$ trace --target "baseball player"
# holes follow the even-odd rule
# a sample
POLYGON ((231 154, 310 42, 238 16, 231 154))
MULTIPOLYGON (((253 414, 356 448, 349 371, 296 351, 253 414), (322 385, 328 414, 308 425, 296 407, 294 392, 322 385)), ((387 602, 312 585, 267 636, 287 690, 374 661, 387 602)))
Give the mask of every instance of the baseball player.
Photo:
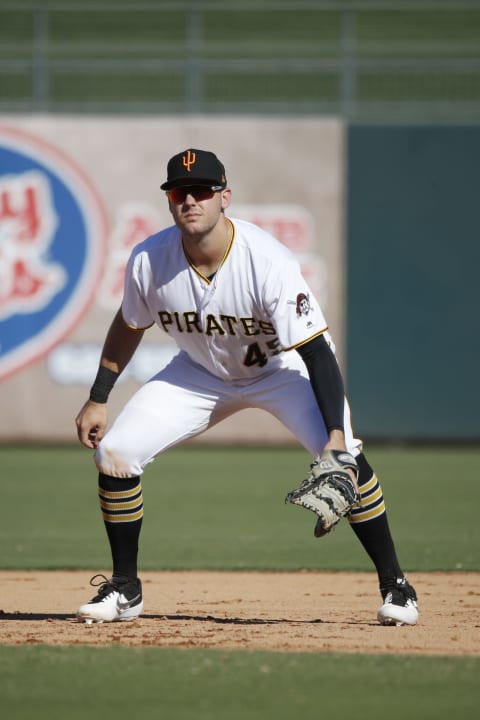
POLYGON ((79 441, 92 450, 99 473, 99 499, 114 565, 111 579, 97 575, 90 582, 99 589, 94 597, 77 610, 77 618, 88 623, 134 620, 143 610, 142 586, 137 574, 138 541, 143 517, 141 477, 145 467, 165 450, 205 431, 234 412, 248 407, 264 409, 279 419, 314 457, 310 472, 300 487, 287 494, 287 500, 316 513, 315 536, 323 536, 345 515, 376 568, 383 603, 377 615, 380 624, 415 625, 418 619, 417 596, 402 572, 390 532, 381 487, 362 450, 362 442, 353 435, 343 382, 323 313, 301 273, 297 260, 284 245, 255 225, 226 216, 231 199, 224 166, 212 152, 190 148, 169 159, 166 180, 163 185, 174 224, 134 247, 126 269, 123 300, 106 336, 98 371, 88 399, 76 418, 79 441), (178 354, 132 396, 107 432, 107 399, 118 377, 132 357, 146 330, 155 324, 177 342, 178 354))

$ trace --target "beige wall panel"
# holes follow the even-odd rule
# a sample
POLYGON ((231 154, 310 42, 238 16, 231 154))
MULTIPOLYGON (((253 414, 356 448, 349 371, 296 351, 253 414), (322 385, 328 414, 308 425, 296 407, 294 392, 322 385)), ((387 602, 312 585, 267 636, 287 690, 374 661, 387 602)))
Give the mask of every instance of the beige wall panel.
MULTIPOLYGON (((318 295, 334 338, 341 366, 344 354, 344 311, 343 174, 344 136, 342 123, 334 119, 234 117, 133 117, 129 118, 36 116, 0 116, 0 139, 2 128, 15 128, 57 149, 77 166, 91 184, 106 216, 106 248, 102 276, 86 311, 63 340, 34 357, 28 365, 0 380, 0 441, 75 441, 74 417, 86 397, 95 373, 104 333, 121 298, 118 281, 131 246, 171 222, 165 197, 158 187, 165 178, 166 164, 171 155, 193 146, 213 150, 224 162, 233 199, 229 214, 258 222, 276 233, 297 254, 313 291, 318 295)), ((201 436, 197 442, 285 442, 293 439, 276 420, 257 411, 244 411, 201 436)), ((126 399, 173 351, 169 340, 155 327, 146 334, 141 350, 128 370, 128 378, 116 386, 109 405, 112 419, 126 399)), ((5 172, 11 182, 11 173, 0 166, 0 182, 5 172)), ((0 240, 8 243, 8 234, 0 236, 0 240)))

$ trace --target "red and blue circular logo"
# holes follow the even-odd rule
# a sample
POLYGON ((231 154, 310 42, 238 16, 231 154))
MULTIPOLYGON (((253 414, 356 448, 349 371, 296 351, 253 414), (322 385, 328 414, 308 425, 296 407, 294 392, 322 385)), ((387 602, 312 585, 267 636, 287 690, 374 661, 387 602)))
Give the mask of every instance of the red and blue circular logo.
POLYGON ((92 303, 104 267, 107 243, 107 227, 103 205, 90 180, 80 168, 61 151, 42 140, 20 131, 0 125, 0 379, 11 375, 44 356, 73 330, 92 303))

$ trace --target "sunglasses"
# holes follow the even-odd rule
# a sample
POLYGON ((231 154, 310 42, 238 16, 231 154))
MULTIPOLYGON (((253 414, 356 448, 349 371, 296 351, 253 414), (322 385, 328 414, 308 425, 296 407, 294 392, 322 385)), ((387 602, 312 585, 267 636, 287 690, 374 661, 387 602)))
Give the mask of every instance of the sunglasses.
POLYGON ((214 186, 197 185, 193 186, 183 186, 169 189, 166 193, 170 201, 177 203, 183 203, 188 195, 190 195, 197 201, 201 201, 211 199, 215 193, 223 189, 223 186, 214 186))

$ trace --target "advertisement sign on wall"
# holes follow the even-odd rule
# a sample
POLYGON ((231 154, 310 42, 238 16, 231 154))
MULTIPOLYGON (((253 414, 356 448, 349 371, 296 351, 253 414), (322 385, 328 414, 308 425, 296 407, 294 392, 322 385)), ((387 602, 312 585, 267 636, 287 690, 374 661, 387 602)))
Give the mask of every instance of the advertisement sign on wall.
POLYGON ((106 221, 102 203, 91 182, 69 157, 39 138, 8 128, 0 128, 0 380, 18 372, 44 356, 73 330, 92 302, 106 259, 106 221))
MULTIPOLYGON (((95 374, 106 330, 122 299, 124 267, 133 247, 147 236, 172 223, 165 198, 159 189, 169 157, 189 146, 213 150, 224 162, 234 199, 227 214, 254 222, 273 234, 297 255, 308 283, 321 302, 335 338, 341 359, 343 338, 342 126, 332 120, 198 118, 194 120, 135 118, 116 120, 107 118, 13 117, 0 119, 0 400, 0 440, 75 441, 74 416, 85 399, 95 374)), ((176 347, 155 327, 146 336, 111 397, 110 408, 113 415, 136 388, 168 362, 176 347)), ((290 436, 274 419, 245 411, 206 434, 205 440, 277 442, 290 436)))

